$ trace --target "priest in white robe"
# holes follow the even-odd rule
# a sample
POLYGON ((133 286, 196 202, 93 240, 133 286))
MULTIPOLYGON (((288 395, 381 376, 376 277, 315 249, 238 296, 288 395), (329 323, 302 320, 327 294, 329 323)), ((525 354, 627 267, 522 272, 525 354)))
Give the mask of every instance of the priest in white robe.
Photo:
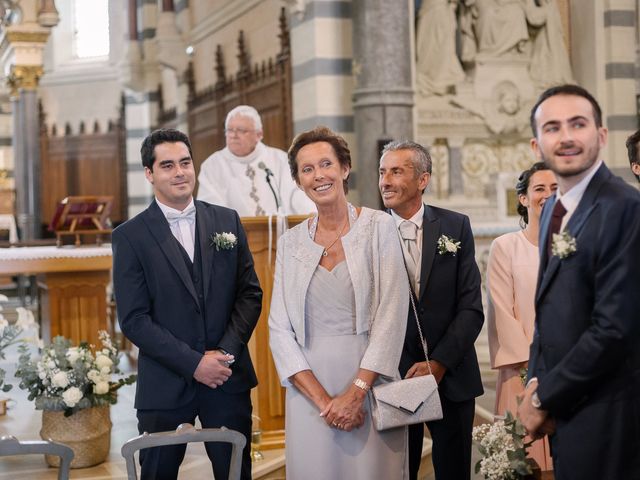
POLYGON ((243 104, 231 110, 227 115, 225 123, 225 132, 226 148, 214 153, 203 162, 198 178, 199 184, 197 199, 236 210, 241 217, 270 215, 281 213, 285 215, 309 213, 315 211, 315 206, 297 186, 291 176, 287 155, 284 151, 265 145, 262 141, 263 135, 261 118, 255 108, 243 104))

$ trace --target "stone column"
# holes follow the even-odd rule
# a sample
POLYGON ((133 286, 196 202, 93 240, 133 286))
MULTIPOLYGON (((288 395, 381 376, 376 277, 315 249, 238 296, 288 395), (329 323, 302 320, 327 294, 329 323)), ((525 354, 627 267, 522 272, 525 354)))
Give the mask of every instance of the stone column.
POLYGON ((14 168, 16 196, 16 206, 17 220, 21 240, 29 240, 40 238, 41 229, 40 204, 40 136, 38 102, 36 88, 43 71, 41 66, 19 66, 13 65, 8 81, 12 87, 13 128, 14 168))
POLYGON ((378 145, 380 139, 413 139, 413 115, 412 56, 411 27, 413 20, 408 0, 393 3, 393 8, 386 0, 352 0, 353 22, 353 67, 356 85, 354 89, 353 100, 357 149, 357 188, 361 205, 377 208, 382 204, 377 187, 379 158, 378 145))

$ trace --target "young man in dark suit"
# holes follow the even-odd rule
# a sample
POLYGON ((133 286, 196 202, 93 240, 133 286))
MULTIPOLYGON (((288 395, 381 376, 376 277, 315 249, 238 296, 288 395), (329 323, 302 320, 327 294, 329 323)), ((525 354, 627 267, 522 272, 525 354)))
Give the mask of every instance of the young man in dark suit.
MULTIPOLYGON (((420 324, 427 341, 431 369, 438 383, 443 410, 443 419, 427 423, 433 442, 432 456, 436 478, 440 480, 469 480, 471 471, 471 439, 476 397, 482 395, 483 391, 474 343, 481 329, 484 320, 481 297, 481 279, 474 255, 474 241, 468 217, 455 212, 423 204, 422 195, 431 177, 431 159, 425 147, 413 142, 403 141, 386 144, 380 162, 379 186, 384 203, 396 221, 403 245, 403 252, 415 296, 420 324)), ((410 310, 404 347, 399 368, 404 378, 428 374, 426 359, 421 346, 414 313, 410 310)), ((409 449, 410 479, 416 479, 420 463, 424 430, 423 424, 409 426, 409 449)))
MULTIPOLYGON (((197 416, 204 428, 225 426, 243 433, 248 439, 243 454, 242 479, 251 479, 251 465, 249 453, 252 408, 249 391, 257 382, 247 345, 260 314, 262 295, 244 231, 234 210, 193 200, 195 173, 188 136, 176 130, 166 129, 153 131, 142 143, 141 154, 145 173, 156 197, 147 209, 113 231, 113 273, 118 316, 122 331, 139 349, 136 403, 139 432, 173 431, 181 423, 193 423, 197 416)), ((176 479, 185 451, 185 445, 141 450, 140 458, 142 479, 176 479)), ((206 448, 216 478, 227 478, 231 449, 228 444, 207 443, 206 448)))
POLYGON ((534 137, 531 142, 534 153, 555 172, 558 183, 558 192, 545 203, 540 224, 540 267, 535 301, 536 327, 529 362, 529 379, 518 413, 528 431, 535 437, 549 432, 556 480, 640 479, 640 302, 640 193, 610 172, 601 159, 601 150, 606 144, 607 130, 602 123, 602 113, 596 100, 583 88, 573 85, 563 85, 546 90, 533 107, 531 121, 534 137))

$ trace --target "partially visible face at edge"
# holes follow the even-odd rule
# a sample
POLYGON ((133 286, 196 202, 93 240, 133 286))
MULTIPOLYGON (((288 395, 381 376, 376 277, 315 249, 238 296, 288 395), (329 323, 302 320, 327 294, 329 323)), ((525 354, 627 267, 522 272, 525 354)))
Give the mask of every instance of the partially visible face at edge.
POLYGON ((519 200, 522 205, 527 208, 529 223, 534 218, 539 220, 543 206, 546 201, 557 189, 557 181, 554 173, 550 170, 538 170, 530 177, 526 195, 520 195, 519 200))

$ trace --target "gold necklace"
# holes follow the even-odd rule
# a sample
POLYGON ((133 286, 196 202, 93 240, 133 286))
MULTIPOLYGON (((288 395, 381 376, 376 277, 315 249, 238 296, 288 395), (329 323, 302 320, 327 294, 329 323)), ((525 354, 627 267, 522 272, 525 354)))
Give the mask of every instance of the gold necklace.
POLYGON ((345 222, 339 232, 337 236, 330 245, 324 248, 322 254, 322 256, 327 257, 328 255, 328 250, 332 248, 341 237, 344 230, 349 221, 349 218, 347 214, 347 218, 345 222))

